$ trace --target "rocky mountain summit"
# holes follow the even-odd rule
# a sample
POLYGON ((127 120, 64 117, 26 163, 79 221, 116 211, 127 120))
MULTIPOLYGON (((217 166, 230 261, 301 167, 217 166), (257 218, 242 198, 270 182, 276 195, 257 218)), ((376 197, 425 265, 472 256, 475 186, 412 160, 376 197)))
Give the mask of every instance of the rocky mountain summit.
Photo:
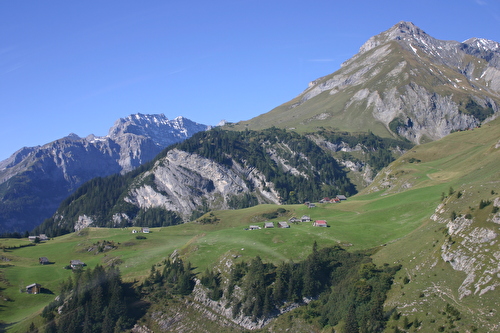
POLYGON ((361 46, 358 53, 344 63, 338 71, 311 82, 308 88, 293 100, 280 106, 268 113, 237 125, 246 128, 258 128, 271 125, 295 129, 330 126, 337 129, 349 131, 371 131, 382 136, 401 136, 415 143, 421 143, 439 139, 454 131, 473 128, 496 117, 500 103, 500 43, 473 37, 463 42, 437 40, 410 22, 400 22, 388 30, 372 37, 361 46))
POLYGON ((136 114, 117 120, 106 136, 100 137, 92 135, 82 138, 73 133, 65 137, 42 146, 22 148, 0 164, 0 232, 29 230, 53 214, 60 202, 83 183, 95 177, 101 177, 116 173, 125 173, 152 159, 164 148, 174 143, 179 142, 200 131, 208 130, 210 126, 199 124, 183 117, 170 120, 162 114, 150 115, 136 114))

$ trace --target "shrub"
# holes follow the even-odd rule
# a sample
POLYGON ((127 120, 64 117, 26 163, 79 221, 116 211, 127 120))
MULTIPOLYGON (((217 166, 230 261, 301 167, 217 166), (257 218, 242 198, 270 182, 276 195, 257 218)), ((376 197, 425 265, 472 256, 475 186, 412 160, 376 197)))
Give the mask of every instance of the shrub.
POLYGON ((481 200, 479 205, 479 209, 482 209, 491 204, 491 201, 489 200, 481 200))

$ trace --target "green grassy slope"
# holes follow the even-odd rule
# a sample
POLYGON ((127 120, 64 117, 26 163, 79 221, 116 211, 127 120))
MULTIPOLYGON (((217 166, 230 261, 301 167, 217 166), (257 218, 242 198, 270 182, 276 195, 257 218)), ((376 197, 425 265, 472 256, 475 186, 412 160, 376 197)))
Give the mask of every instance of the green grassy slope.
MULTIPOLYGON (((489 324, 499 321, 495 303, 499 293, 495 290, 459 299, 458 290, 465 277, 465 273, 452 270, 451 265, 441 260, 441 247, 446 241, 446 218, 453 210, 458 214, 471 214, 477 223, 498 230, 498 225, 486 221, 494 206, 488 206, 489 211, 468 208, 478 206, 481 200, 493 200, 498 197, 500 177, 500 148, 494 148, 500 139, 500 119, 472 131, 455 133, 439 141, 416 147, 381 172, 372 185, 359 194, 339 204, 318 204, 316 208, 309 209, 304 205, 291 205, 287 206, 263 205, 245 209, 213 212, 218 221, 212 224, 189 223, 165 228, 155 228, 141 241, 128 229, 90 228, 36 245, 2 252, 0 291, 0 316, 11 332, 24 331, 36 314, 58 294, 59 283, 71 275, 71 271, 63 269, 71 259, 80 259, 92 267, 99 264, 119 263, 124 281, 142 280, 148 274, 152 265, 168 257, 176 250, 200 272, 216 265, 224 258, 231 257, 235 260, 248 260, 258 254, 264 261, 302 260, 310 251, 314 240, 321 247, 340 243, 350 249, 366 249, 376 247, 380 249, 374 256, 377 263, 403 264, 387 302, 388 308, 395 308, 412 321, 417 314, 422 323, 422 331, 431 331, 440 325, 448 329, 450 319, 444 314, 437 314, 449 303, 461 311, 462 319, 454 324, 467 329, 481 324, 476 315, 486 313, 489 324), (292 216, 310 215, 313 220, 326 219, 330 228, 318 228, 309 223, 292 224, 290 229, 243 230, 250 225, 262 225, 266 219, 261 214, 273 212, 283 207, 288 211, 272 221, 283 221, 292 216), (104 240, 113 241, 118 245, 116 249, 96 254, 87 250, 94 244, 104 240), (29 295, 20 292, 25 286, 37 282, 52 293, 29 295), (42 266, 37 262, 40 256, 47 256, 54 264, 42 266), (429 219, 441 203, 441 219, 429 219), (442 203, 442 192, 447 196, 442 203), (458 191, 464 194, 457 198, 458 191), (449 194, 451 187, 455 193, 449 194)), ((29 242, 26 240, 2 240, 0 244, 7 247, 29 242)), ((483 245, 493 252, 498 250, 496 243, 483 245)), ((389 324, 401 326, 401 322, 394 319, 389 324)))
MULTIPOLYGON (((461 332, 470 331, 487 332, 496 330, 500 319, 497 309, 499 294, 495 287, 485 292, 485 287, 498 285, 498 245, 496 241, 486 241, 478 237, 474 238, 475 233, 488 230, 498 235, 499 225, 491 222, 495 212, 492 204, 480 210, 480 201, 492 201, 499 197, 500 183, 500 150, 497 146, 500 140, 499 121, 495 120, 479 129, 451 134, 438 142, 416 147, 388 169, 366 192, 373 191, 374 187, 385 188, 385 192, 398 192, 410 184, 415 188, 424 187, 443 193, 444 198, 440 205, 435 205, 436 213, 432 218, 425 218, 423 224, 397 242, 393 242, 380 250, 374 257, 378 263, 386 262, 403 264, 403 269, 399 272, 386 305, 395 307, 411 321, 418 317, 428 332, 438 329, 448 332, 455 330, 461 332), (457 254, 455 261, 468 258, 474 262, 472 275, 468 269, 456 270, 451 267, 454 263, 443 260, 443 249, 449 245, 457 254), (450 235, 448 225, 452 220, 452 216, 467 216, 472 225, 465 227, 463 234, 457 233, 450 235), (446 310, 448 304, 460 312, 461 320, 457 319, 446 310), (461 290, 469 285, 467 279, 472 279, 471 295, 464 296, 461 290), (390 179, 398 173, 400 177, 390 179), (407 162, 414 158, 413 163, 407 162)), ((390 326, 402 326, 402 319, 390 322, 390 326)))

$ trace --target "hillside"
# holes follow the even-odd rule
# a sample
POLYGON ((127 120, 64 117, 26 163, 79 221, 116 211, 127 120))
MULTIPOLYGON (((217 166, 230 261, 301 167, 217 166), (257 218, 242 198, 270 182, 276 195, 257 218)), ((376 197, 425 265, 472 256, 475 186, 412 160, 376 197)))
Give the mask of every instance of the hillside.
POLYGON ((499 122, 497 120, 478 129, 453 134, 435 143, 416 147, 384 172, 366 192, 381 193, 398 196, 399 192, 419 188, 432 188, 435 192, 441 190, 441 200, 434 208, 434 213, 424 220, 421 226, 398 241, 389 244, 376 254, 376 261, 398 262, 404 266, 386 304, 396 306, 405 315, 411 314, 421 319, 426 318, 438 327, 442 326, 449 330, 454 324, 458 331, 490 331, 496 331, 500 322, 497 306, 500 264, 498 243, 500 208, 499 189, 500 175, 497 167, 500 156, 499 122), (443 311, 448 303, 458 310, 462 317, 470 317, 473 323, 455 322, 443 311))
POLYGON ((497 113, 500 102, 500 47, 497 42, 473 38, 462 43, 435 39, 410 22, 400 22, 386 31, 372 37, 360 48, 358 53, 344 63, 339 70, 310 82, 308 88, 295 98, 258 117, 231 125, 234 130, 259 129, 273 126, 309 133, 320 128, 331 128, 337 131, 360 132, 370 131, 382 137, 401 136, 415 143, 423 143, 441 138, 456 130, 472 128, 488 120, 497 113))
POLYGON ((413 145, 406 141, 380 138, 370 133, 353 135, 323 131, 304 136, 291 131, 272 128, 267 130, 237 132, 218 129, 198 133, 182 143, 167 148, 151 162, 127 174, 95 179, 85 184, 63 202, 55 214, 36 229, 34 233, 46 233, 53 236, 81 229, 87 226, 116 227, 140 226, 159 227, 190 221, 211 210, 238 209, 266 203, 283 204, 303 203, 307 201, 318 201, 325 197, 333 197, 339 194, 350 196, 370 182, 373 175, 413 145))
MULTIPOLYGON (((308 208, 304 205, 261 205, 241 210, 214 211, 193 222, 155 229, 141 241, 128 229, 89 228, 36 245, 17 249, 6 249, 2 256, 5 261, 2 279, 3 317, 8 324, 18 322, 9 331, 24 331, 32 320, 43 326, 43 321, 32 316, 59 293, 58 283, 71 274, 61 268, 77 257, 89 266, 118 264, 125 281, 143 281, 150 273, 152 265, 159 264, 174 253, 185 261, 191 262, 199 278, 208 267, 226 276, 235 263, 249 262, 258 255, 265 262, 279 263, 305 260, 316 241, 320 249, 338 243, 351 252, 373 248, 377 249, 372 256, 377 265, 402 265, 387 296, 384 308, 390 316, 385 331, 394 331, 394 326, 426 332, 474 332, 495 332, 500 322, 500 315, 496 309, 499 281, 498 246, 500 196, 498 186, 500 177, 497 166, 500 159, 499 119, 477 129, 454 133, 438 141, 415 147, 382 171, 371 186, 340 204, 317 204, 317 208, 308 208), (330 228, 317 228, 306 222, 293 225, 288 229, 243 230, 254 224, 261 226, 268 220, 275 222, 309 214, 313 220, 322 219, 328 221, 330 228), (55 294, 26 295, 18 292, 19 288, 34 282, 40 283, 55 294), (98 245, 105 240, 118 246, 106 252, 98 252, 98 245), (36 260, 41 256, 47 256, 54 264, 41 267, 36 260)), ((168 307, 155 306, 140 324, 155 327, 166 321, 171 323, 167 331, 175 331, 181 328, 202 331, 200 321, 209 327, 235 331, 244 330, 222 311, 216 311, 218 302, 209 302, 195 289, 195 294, 187 296, 189 301, 168 301, 168 307), (198 324, 178 316, 178 310, 198 316, 198 324)), ((260 331, 302 330, 320 331, 321 323, 313 319, 315 302, 270 320, 260 331)), ((24 240, 1 240, 7 246, 28 242, 24 240)))

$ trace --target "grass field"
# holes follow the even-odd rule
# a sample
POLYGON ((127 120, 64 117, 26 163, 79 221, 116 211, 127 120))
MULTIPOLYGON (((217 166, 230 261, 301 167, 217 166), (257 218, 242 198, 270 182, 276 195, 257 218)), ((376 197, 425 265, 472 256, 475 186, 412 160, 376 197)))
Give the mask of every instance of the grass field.
MULTIPOLYGON (((64 269, 72 259, 79 259, 90 267, 118 262, 124 281, 139 281, 149 274, 151 266, 167 258, 176 250, 195 267, 197 272, 202 272, 228 254, 239 256, 238 260, 248 260, 258 255, 265 261, 276 262, 292 260, 299 261, 310 253, 314 240, 322 247, 340 243, 352 249, 364 249, 378 246, 402 237, 421 224, 421 220, 432 213, 431 205, 438 195, 430 202, 421 202, 422 198, 428 196, 423 189, 407 193, 404 200, 413 201, 403 205, 394 204, 392 196, 386 196, 377 200, 363 197, 350 199, 339 204, 318 204, 316 208, 309 209, 304 205, 282 206, 266 205, 240 210, 213 212, 221 220, 216 224, 202 225, 193 222, 167 228, 152 228, 150 234, 143 234, 147 238, 140 240, 128 229, 90 228, 31 246, 6 251, 2 255, 11 260, 3 265, 3 278, 9 282, 2 285, 2 295, 13 301, 5 302, 0 310, 4 322, 13 323, 23 321, 41 311, 59 292, 59 283, 73 274, 70 270, 64 269), (263 226, 262 213, 273 211, 283 206, 286 210, 285 216, 274 219, 275 222, 286 220, 292 216, 310 215, 313 220, 322 219, 327 220, 329 228, 312 227, 312 222, 293 224, 287 229, 278 228, 254 230, 245 230, 251 223, 263 226), (93 244, 105 240, 118 244, 116 249, 98 254, 87 251, 93 244), (27 285, 38 282, 48 292, 37 295, 29 295, 22 292, 27 285), (40 266, 37 259, 45 255, 53 264, 40 266), (416 214, 403 214, 412 206, 416 214)), ((2 243, 8 246, 30 243, 26 240, 9 240, 2 243)))
MULTIPOLYGON (((22 331, 37 313, 59 293, 59 283, 73 274, 71 270, 64 269, 72 259, 80 259, 89 266, 119 264, 124 281, 139 281, 149 274, 151 266, 167 258, 176 250, 186 260, 190 260, 197 272, 202 272, 208 267, 212 267, 229 255, 236 260, 248 260, 258 255, 264 260, 276 263, 289 260, 299 261, 309 254, 315 240, 320 247, 340 244, 351 250, 379 248, 373 259, 378 263, 402 264, 403 268, 399 273, 388 301, 388 305, 409 304, 427 293, 437 299, 453 301, 464 274, 453 270, 450 265, 440 259, 440 248, 445 237, 442 230, 445 226, 429 220, 444 196, 448 198, 450 189, 464 193, 460 200, 448 200, 446 210, 465 214, 482 199, 494 200, 500 190, 500 150, 494 146, 500 140, 498 120, 476 130, 452 134, 440 141, 416 147, 381 172, 369 188, 339 204, 320 204, 310 209, 303 205, 262 205, 245 209, 212 212, 218 219, 217 223, 203 225, 195 222, 164 228, 152 228, 146 239, 137 239, 131 228, 121 229, 90 228, 31 246, 13 249, 8 248, 30 243, 27 239, 1 239, 0 244, 6 248, 0 255, 3 260, 0 265, 0 317, 10 332, 22 331), (287 211, 272 222, 285 221, 294 216, 308 215, 314 220, 327 220, 329 228, 313 227, 311 222, 292 224, 289 229, 244 230, 251 225, 263 226, 264 220, 262 214, 273 212, 282 207, 287 211), (89 250, 93 245, 104 240, 112 241, 118 246, 110 251, 98 253, 89 250), (26 286, 35 282, 41 284, 45 292, 38 295, 29 295, 23 292, 26 286), (52 264, 43 266, 38 263, 38 257, 48 257, 52 264), (406 275, 414 282, 406 285, 402 281, 406 275)), ((485 295, 482 299, 472 297, 468 300, 472 304, 459 308, 470 314, 477 313, 477 307, 496 305, 485 295)), ((418 312, 422 317, 443 304, 426 298, 418 312)), ((426 318, 427 322, 445 320, 437 316, 426 318)), ((485 214, 476 209, 473 214, 485 214)))

